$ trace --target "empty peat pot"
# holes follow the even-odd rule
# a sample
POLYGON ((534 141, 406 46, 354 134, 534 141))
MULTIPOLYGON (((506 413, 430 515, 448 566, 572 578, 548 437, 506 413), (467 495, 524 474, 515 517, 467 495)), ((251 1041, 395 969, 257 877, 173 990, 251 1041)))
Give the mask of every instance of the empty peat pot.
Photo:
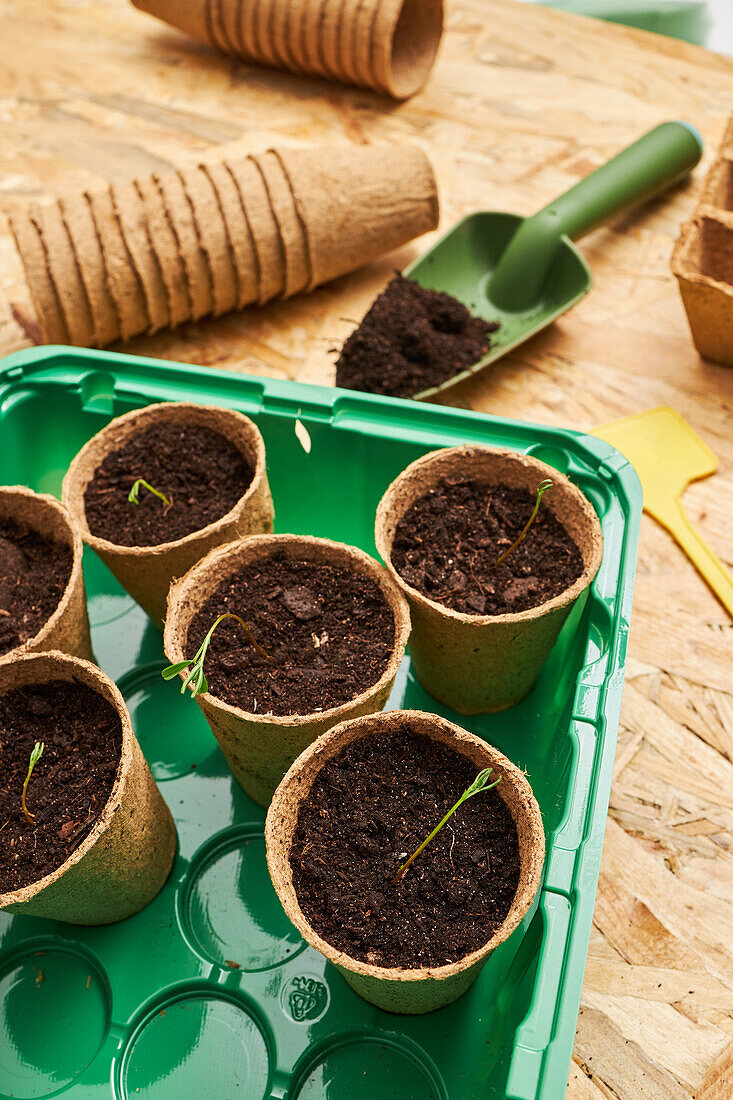
POLYGON ((214 547, 252 533, 272 530, 273 508, 266 472, 264 441, 252 420, 233 410, 181 402, 156 404, 118 417, 88 441, 72 461, 63 482, 63 500, 78 525, 85 542, 92 547, 121 584, 158 626, 162 626, 171 579, 181 576, 214 547), (138 485, 137 504, 129 500, 130 490, 142 478, 148 484, 138 485))
POLYGON ((215 620, 226 611, 244 617, 250 636, 237 621, 224 621, 215 632, 203 666, 208 683, 196 698, 237 780, 254 800, 265 807, 289 765, 308 744, 339 721, 380 710, 386 703, 407 644, 410 626, 408 603, 383 567, 358 548, 315 537, 290 535, 258 535, 214 550, 171 587, 164 633, 164 649, 172 665, 192 659, 215 620))
MULTIPOLYGON (((409 647, 416 678, 436 698, 464 715, 504 710, 521 701, 531 690, 575 601, 591 583, 601 563, 603 546, 600 522, 590 502, 568 478, 543 462, 523 454, 478 445, 443 449, 427 454, 411 464, 390 484, 377 509, 375 535, 377 548, 391 574, 409 600, 413 628, 409 647), (408 581, 395 564, 395 548, 404 516, 432 494, 441 493, 447 483, 471 482, 483 502, 480 517, 467 528, 467 538, 475 535, 478 525, 495 505, 490 498, 500 489, 526 493, 524 509, 511 535, 517 534, 529 516, 541 481, 551 478, 552 488, 542 497, 539 518, 545 509, 577 558, 576 578, 552 597, 521 610, 493 614, 455 609, 429 596, 408 581)), ((511 539, 506 537, 501 544, 478 552, 476 562, 486 552, 488 567, 477 584, 478 595, 491 584, 492 568, 511 539)), ((425 548, 432 554, 441 530, 451 535, 449 519, 433 515, 425 548)), ((537 521, 511 559, 537 546, 541 524, 537 521)), ((471 582, 474 570, 469 559, 457 583, 471 582)), ((539 586, 552 579, 551 575, 531 578, 539 586)), ((448 574, 445 588, 455 582, 448 574)), ((518 583, 526 585, 528 578, 518 578, 518 583)), ((422 550, 415 555, 419 567, 422 550)))
POLYGON ((20 656, 0 664, 0 793, 8 797, 3 813, 10 812, 5 838, 12 835, 13 845, 4 844, 0 873, 0 909, 60 920, 79 925, 97 925, 119 921, 143 909, 160 891, 170 871, 175 851, 175 830, 171 815, 158 790, 131 727, 128 711, 116 685, 92 663, 56 652, 20 656), (45 746, 31 774, 23 803, 23 779, 26 761, 37 740, 45 746), (36 876, 33 881, 20 881, 30 868, 36 876), (15 869, 11 854, 24 861, 15 869), (22 742, 22 754, 14 748, 22 742))
POLYGON ((387 1011, 418 1015, 455 1001, 478 976, 490 953, 510 936, 529 909, 541 883, 545 846, 540 810, 525 775, 495 748, 439 716, 417 711, 391 711, 343 722, 309 746, 286 773, 271 802, 265 828, 268 869, 285 912, 305 940, 335 964, 352 988, 366 1000, 387 1011), (436 957, 443 957, 445 940, 464 924, 466 916, 487 922, 471 929, 470 940, 476 945, 448 962, 433 965, 375 964, 369 957, 387 958, 383 946, 384 928, 393 943, 409 943, 414 957, 429 956, 431 940, 444 936, 436 957), (493 791, 482 791, 463 804, 442 831, 406 869, 402 881, 394 881, 401 862, 427 836, 466 788, 464 769, 471 782, 480 771, 491 767, 490 781, 500 779, 493 791), (326 918, 341 938, 357 930, 354 956, 326 941, 313 925, 326 918), (493 922, 486 917, 480 880, 501 900, 503 917, 493 922), (320 801, 304 814, 319 786, 334 793, 335 801, 327 818, 319 813, 320 801), (303 884, 303 862, 307 856, 311 870, 307 883, 318 882, 318 901, 303 884), (494 800, 491 820, 480 821, 489 803, 494 800), (409 897, 398 897, 409 886, 409 897), (318 836, 310 831, 315 820, 318 836))
POLYGON ((24 486, 0 487, 0 659, 31 652, 57 650, 88 659, 92 657, 82 564, 83 544, 67 509, 52 496, 36 493, 24 486))

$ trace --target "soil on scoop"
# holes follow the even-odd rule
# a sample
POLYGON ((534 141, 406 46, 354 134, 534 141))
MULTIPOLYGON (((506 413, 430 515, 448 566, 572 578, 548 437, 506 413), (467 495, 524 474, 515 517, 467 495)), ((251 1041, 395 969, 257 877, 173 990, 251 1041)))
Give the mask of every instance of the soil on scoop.
POLYGON ((231 611, 244 619, 267 658, 257 653, 240 625, 233 620, 224 620, 215 632, 203 666, 211 694, 225 702, 249 712, 279 716, 316 713, 345 703, 378 681, 388 665, 395 639, 395 618, 377 583, 364 575, 332 565, 293 560, 280 552, 252 565, 224 583, 192 618, 187 639, 187 655, 194 655, 218 615, 231 611))
POLYGON ((406 582, 431 599, 464 614, 487 615, 516 613, 535 607, 567 590, 578 578, 584 569, 581 551, 544 502, 553 493, 551 488, 543 499, 538 514, 524 539, 498 567, 495 563, 519 535, 533 512, 536 496, 522 489, 485 485, 466 479, 447 479, 413 503, 397 525, 391 555, 393 565, 406 582))
POLYGON ((489 323, 471 314, 461 302, 446 293, 423 288, 417 283, 398 274, 376 299, 358 327, 344 343, 336 364, 336 385, 344 388, 408 399, 427 389, 438 385, 476 363, 490 349, 490 335, 500 327, 498 323, 489 323))
POLYGON ((122 729, 119 715, 108 701, 84 684, 56 680, 43 685, 19 687, 0 697, 0 878, 0 894, 34 883, 63 864, 93 829, 108 800, 115 781, 121 755, 122 729), (34 742, 43 741, 45 750, 33 770, 27 789, 26 806, 35 819, 30 823, 22 813, 21 794, 34 742))
POLYGON ((400 730, 355 741, 321 770, 300 809, 290 857, 297 899, 312 926, 326 941, 356 959, 387 967, 434 967, 454 962, 485 945, 506 917, 517 890, 520 865, 517 829, 497 788, 480 793, 465 802, 395 885, 394 875, 475 778, 478 769, 452 748, 412 732, 406 724, 400 730))
POLYGON ((253 468, 236 447, 220 434, 206 427, 165 422, 135 434, 119 449, 107 455, 86 487, 84 501, 87 523, 92 534, 120 546, 155 546, 182 538, 203 528, 227 514, 247 490, 254 476, 253 468), (130 490, 138 478, 142 478, 169 499, 170 507, 144 487, 140 487, 137 506, 128 500, 130 490))
POLYGON ((73 561, 73 553, 69 546, 46 538, 9 520, 0 521, 0 655, 4 654, 34 637, 49 619, 58 606, 69 582, 73 561))

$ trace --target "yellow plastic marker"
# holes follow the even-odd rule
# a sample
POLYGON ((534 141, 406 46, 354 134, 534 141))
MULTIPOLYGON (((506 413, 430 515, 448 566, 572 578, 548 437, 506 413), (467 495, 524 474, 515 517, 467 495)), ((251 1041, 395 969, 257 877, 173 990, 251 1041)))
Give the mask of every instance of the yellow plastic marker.
POLYGON ((682 493, 691 482, 713 474, 719 468, 716 456, 678 412, 669 407, 659 407, 597 428, 592 433, 614 446, 632 463, 641 481, 644 495, 644 509, 671 533, 733 618, 733 577, 690 522, 681 502, 682 493))

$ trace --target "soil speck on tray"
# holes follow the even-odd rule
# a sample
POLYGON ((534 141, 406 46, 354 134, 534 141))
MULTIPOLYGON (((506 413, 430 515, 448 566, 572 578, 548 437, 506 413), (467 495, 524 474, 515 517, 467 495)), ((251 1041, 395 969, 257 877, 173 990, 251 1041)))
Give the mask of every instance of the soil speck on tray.
POLYGON ((17 688, 0 697, 0 826, 2 833, 0 872, 0 894, 34 883, 60 866, 90 833, 104 809, 115 782, 121 754, 122 732, 120 717, 109 702, 86 685, 61 680, 17 688), (33 771, 27 790, 26 805, 34 820, 30 823, 22 813, 21 795, 34 742, 44 741, 44 751, 33 771))
POLYGON ((489 323, 471 314, 461 302, 446 293, 427 289, 398 273, 374 302, 360 324, 343 345, 336 365, 336 385, 345 388, 408 399, 427 389, 438 385, 476 363, 490 348, 490 335, 500 327, 496 322, 489 323))
POLYGON ((70 579, 73 560, 72 549, 65 544, 48 540, 35 532, 21 527, 10 521, 0 521, 0 655, 8 652, 35 636, 56 610, 70 579))
POLYGON ((414 502, 397 525, 391 554, 393 565, 407 583, 431 599, 461 613, 483 615, 514 613, 533 608, 562 593, 576 581, 583 571, 582 556, 574 541, 543 501, 526 537, 498 567, 495 563, 519 535, 532 514, 536 497, 522 489, 480 484, 472 480, 448 479, 414 502))
POLYGON ((395 885, 394 876, 404 859, 415 850, 475 778, 478 769, 455 750, 422 734, 414 734, 406 724, 401 729, 356 740, 322 768, 300 809, 290 857, 296 893, 304 914, 324 940, 353 957, 383 967, 434 967, 456 961, 485 944, 507 916, 519 882, 519 848, 516 826, 497 788, 480 793, 464 803, 395 885))
POLYGON ((194 654, 217 617, 227 611, 244 618, 267 658, 258 654, 237 622, 225 620, 215 631, 203 666, 211 695, 251 713, 276 715, 309 714, 346 703, 379 680, 388 665, 395 639, 395 618, 377 583, 367 576, 333 565, 294 560, 277 551, 224 582, 192 618, 187 640, 187 654, 194 654))
POLYGON ((179 539, 200 530, 226 515, 249 488, 254 475, 252 466, 234 445, 217 432, 203 426, 163 422, 133 435, 121 448, 107 455, 86 487, 84 498, 86 519, 92 534, 120 546, 153 546, 179 539), (135 480, 143 478, 172 502, 170 508, 144 487, 140 488, 137 505, 127 499, 135 480))

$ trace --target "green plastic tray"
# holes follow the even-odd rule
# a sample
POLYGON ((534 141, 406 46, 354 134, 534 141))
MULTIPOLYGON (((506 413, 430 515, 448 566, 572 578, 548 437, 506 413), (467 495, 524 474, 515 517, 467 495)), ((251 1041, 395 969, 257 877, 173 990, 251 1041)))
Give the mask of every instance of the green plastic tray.
POLYGON ((485 1100, 489 1097, 553 1100, 564 1098, 591 924, 618 725, 641 505, 641 488, 630 464, 607 444, 589 436, 444 408, 91 351, 46 347, 0 363, 0 480, 55 493, 75 451, 113 416, 158 400, 185 399, 237 408, 255 419, 265 438, 278 530, 322 535, 359 545, 373 553, 374 509, 391 478, 426 450, 467 441, 498 444, 539 456, 569 474, 595 504, 603 523, 604 561, 586 600, 574 609, 531 697, 507 713, 466 719, 442 708, 414 681, 406 658, 388 706, 436 710, 491 741, 527 771, 543 812, 549 846, 545 885, 520 929, 491 956, 477 984, 454 1006, 418 1019, 385 1014, 359 1000, 329 963, 302 942, 281 910, 265 870, 261 812, 236 784, 197 706, 159 678, 164 662, 160 636, 91 552, 84 558, 94 650, 100 665, 120 684, 141 745, 177 822, 179 851, 168 885, 144 912, 118 925, 85 930, 37 918, 0 914, 0 1096, 3 1100, 67 1095, 76 1100, 375 1100, 485 1100), (293 431, 296 417, 308 427, 313 448, 307 456, 293 431))

